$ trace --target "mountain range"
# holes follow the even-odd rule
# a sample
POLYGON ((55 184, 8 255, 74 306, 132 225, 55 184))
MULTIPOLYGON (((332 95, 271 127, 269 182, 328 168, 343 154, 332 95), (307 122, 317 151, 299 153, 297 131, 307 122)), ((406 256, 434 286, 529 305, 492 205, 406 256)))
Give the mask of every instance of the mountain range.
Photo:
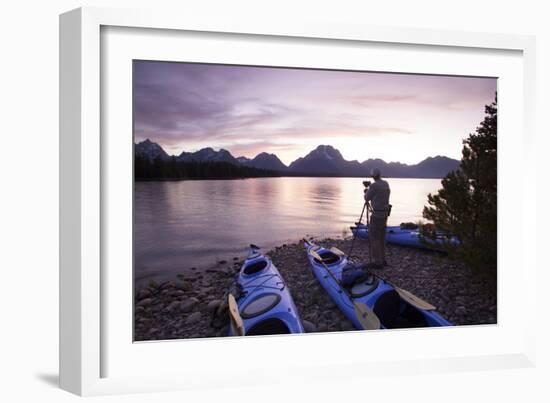
POLYGON ((135 155, 152 161, 156 159, 167 160, 174 158, 178 161, 187 162, 224 162, 240 166, 246 166, 260 169, 280 172, 283 176, 286 174, 296 176, 300 174, 311 176, 337 176, 368 177, 372 168, 379 168, 384 177, 425 178, 442 178, 451 171, 458 169, 460 161, 443 156, 429 157, 417 164, 410 165, 397 162, 386 162, 380 159, 368 159, 362 162, 355 160, 349 161, 344 159, 340 152, 330 145, 320 145, 305 156, 294 161, 287 167, 276 155, 263 152, 252 159, 242 156, 236 158, 232 156, 230 152, 224 149, 217 151, 210 147, 205 148, 195 152, 183 152, 177 156, 170 156, 163 150, 161 146, 148 139, 134 145, 135 155))

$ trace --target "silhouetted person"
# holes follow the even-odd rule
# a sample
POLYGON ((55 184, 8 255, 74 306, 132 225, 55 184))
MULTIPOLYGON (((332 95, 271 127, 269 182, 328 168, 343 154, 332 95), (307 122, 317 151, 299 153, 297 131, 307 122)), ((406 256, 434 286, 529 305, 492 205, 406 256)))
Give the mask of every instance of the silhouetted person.
POLYGON ((388 182, 381 178, 381 173, 379 169, 372 169, 371 174, 374 181, 365 191, 364 198, 366 203, 370 203, 371 213, 368 230, 370 243, 370 253, 373 267, 378 268, 382 268, 385 264, 385 242, 387 218, 390 212, 389 195, 390 197, 390 188, 388 182))

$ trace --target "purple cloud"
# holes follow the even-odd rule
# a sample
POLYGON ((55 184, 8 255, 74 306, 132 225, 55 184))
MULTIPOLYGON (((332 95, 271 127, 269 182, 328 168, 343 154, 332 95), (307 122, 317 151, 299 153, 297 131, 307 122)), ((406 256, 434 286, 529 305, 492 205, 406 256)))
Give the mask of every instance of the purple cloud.
POLYGON ((412 163, 428 155, 443 154, 455 157, 460 156, 461 140, 472 131, 483 117, 484 105, 493 101, 496 89, 496 79, 480 78, 274 68, 146 61, 134 61, 134 134, 136 142, 148 138, 159 143, 169 152, 193 151, 203 147, 226 148, 236 155, 242 153, 251 158, 256 151, 275 152, 286 163, 297 157, 305 154, 320 143, 331 144, 339 148, 345 158, 362 160, 372 156, 412 163))

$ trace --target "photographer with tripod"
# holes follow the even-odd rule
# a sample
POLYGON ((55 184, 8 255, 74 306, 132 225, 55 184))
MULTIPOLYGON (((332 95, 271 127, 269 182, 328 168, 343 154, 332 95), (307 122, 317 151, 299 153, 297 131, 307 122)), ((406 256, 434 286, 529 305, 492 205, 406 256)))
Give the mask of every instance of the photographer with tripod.
POLYGON ((365 186, 364 193, 364 198, 367 208, 372 212, 368 223, 369 243, 370 245, 371 267, 376 268, 382 268, 386 264, 385 257, 385 240, 387 219, 391 211, 391 205, 389 204, 390 188, 388 182, 382 179, 380 170, 376 168, 371 170, 371 175, 374 180, 374 184, 368 181, 364 181, 363 184, 365 186))

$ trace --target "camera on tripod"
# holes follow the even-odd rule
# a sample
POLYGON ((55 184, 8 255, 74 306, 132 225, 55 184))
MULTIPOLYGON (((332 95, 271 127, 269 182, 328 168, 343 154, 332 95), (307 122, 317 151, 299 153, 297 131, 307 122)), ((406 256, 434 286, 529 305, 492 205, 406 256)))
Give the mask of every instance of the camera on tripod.
POLYGON ((364 191, 366 191, 371 184, 373 182, 366 180, 362 182, 364 187, 365 187, 364 191))

